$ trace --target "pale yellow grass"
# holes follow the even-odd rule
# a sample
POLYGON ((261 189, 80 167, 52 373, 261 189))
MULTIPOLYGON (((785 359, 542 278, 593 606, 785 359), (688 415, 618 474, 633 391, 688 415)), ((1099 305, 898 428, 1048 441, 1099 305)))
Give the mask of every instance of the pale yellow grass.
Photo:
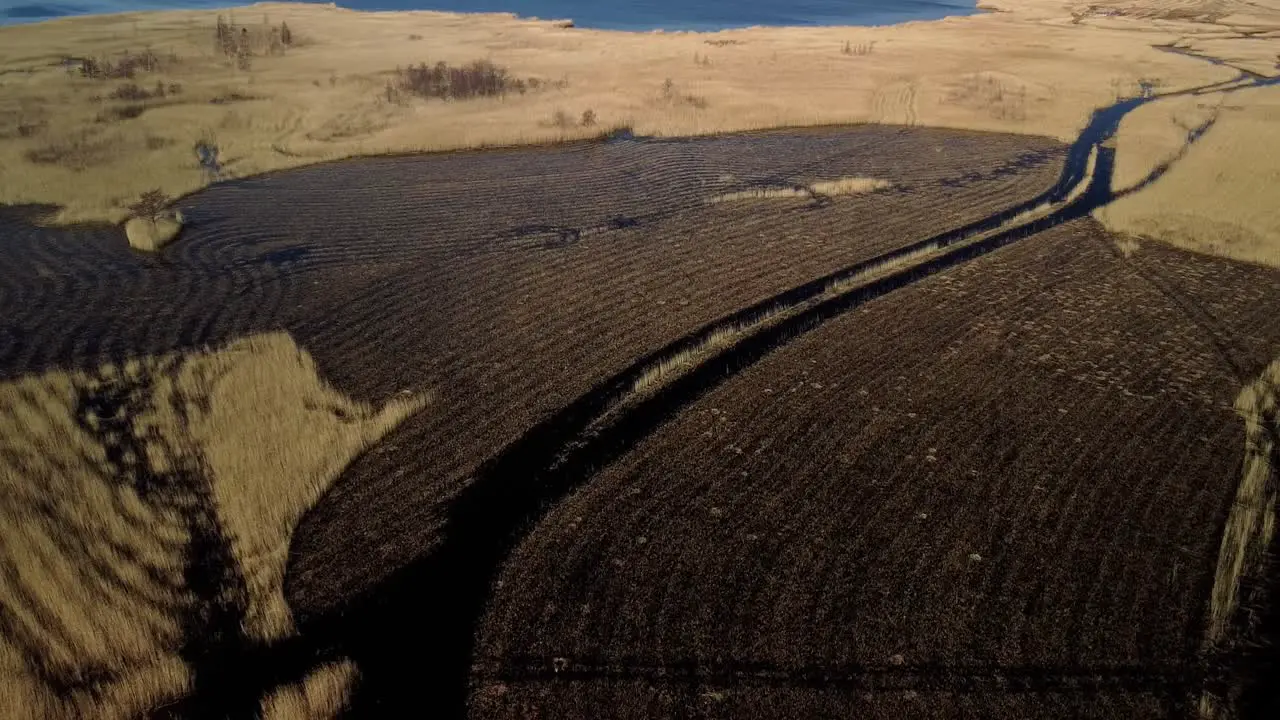
POLYGON ((809 187, 813 192, 820 195, 831 196, 854 195, 886 189, 892 186, 891 182, 884 180, 872 178, 852 177, 844 177, 839 179, 811 183, 809 187))
POLYGON ((1155 101, 1133 110, 1122 120, 1115 137, 1116 156, 1112 186, 1117 191, 1128 189, 1136 185, 1158 166, 1171 161, 1184 149, 1189 131, 1202 125, 1216 114, 1225 97, 1220 94, 1204 96, 1184 96, 1155 101))
MULTIPOLYGON (((427 12, 363 13, 324 6, 278 4, 235 9, 237 23, 287 22, 303 43, 279 57, 255 57, 250 71, 239 71, 213 51, 213 10, 123 14, 0 28, 0 72, 0 118, 7 118, 0 142, 0 202, 61 204, 59 220, 124 219, 126 205, 152 186, 177 196, 206 184, 191 148, 200 138, 216 140, 231 177, 363 154, 537 142, 593 134, 597 129, 548 127, 545 121, 560 109, 572 117, 592 108, 601 128, 629 124, 640 135, 686 135, 771 127, 886 121, 1072 138, 1092 109, 1112 101, 1116 88, 1135 88, 1140 77, 1157 79, 1170 89, 1229 79, 1233 71, 1149 48, 1181 39, 1181 31, 1135 22, 1124 30, 1069 24, 1065 10, 1040 8, 875 28, 757 28, 711 33, 632 33, 568 28, 501 15, 461 15, 427 12), (386 102, 382 88, 396 66, 423 61, 461 63, 486 56, 519 76, 568 81, 564 88, 468 102, 386 102), (68 77, 56 63, 60 57, 141 49, 146 44, 183 60, 155 76, 185 89, 134 118, 95 123, 93 119, 119 102, 92 99, 119 84, 68 77), (75 145, 75 168, 29 162, 28 151, 75 145), (846 41, 875 46, 868 55, 846 55, 840 51, 846 41), (669 98, 691 96, 706 103, 673 103, 669 98), (254 99, 211 104, 233 94, 254 99), (714 46, 708 40, 735 40, 738 44, 714 46), (695 51, 710 63, 693 63, 695 51), (663 93, 669 77, 675 93, 663 93)), ((144 72, 138 82, 146 87, 154 78, 144 72)))
MULTIPOLYGON (((1160 179, 1143 191, 1118 200, 1094 214, 1111 230, 1157 239, 1188 249, 1261 264, 1280 265, 1280 203, 1276 200, 1280 183, 1280 86, 1237 91, 1211 101, 1221 103, 1216 124, 1160 179)), ((1128 164, 1126 152, 1137 144, 1123 128, 1118 138, 1118 155, 1126 180, 1141 175, 1142 162, 1128 164)), ((1170 141, 1154 152, 1149 144, 1138 152, 1149 162, 1176 150, 1170 141)))
POLYGON ((815 182, 803 187, 791 188, 765 188, 740 191, 713 196, 706 201, 711 204, 747 200, 794 198, 812 198, 816 196, 841 196, 862 194, 891 187, 892 183, 881 179, 854 177, 844 177, 833 180, 815 182))
POLYGON ((1211 649, 1222 640, 1239 606, 1240 583, 1243 578, 1258 571, 1274 535, 1277 492, 1274 462, 1277 451, 1274 442, 1280 430, 1280 417, 1276 414, 1280 395, 1280 359, 1270 365, 1257 379, 1242 389, 1234 405, 1245 424, 1245 450, 1242 478, 1224 530, 1210 600, 1206 643, 1211 649))
POLYGON ((358 673, 355 664, 349 661, 326 664, 313 672, 297 685, 280 688, 263 701, 260 716, 261 720, 327 720, 338 717, 347 705, 350 689, 358 673))
POLYGON ((246 633, 263 639, 290 632, 291 618, 281 595, 284 561, 293 525, 351 458, 423 403, 421 397, 392 402, 381 410, 347 400, 320 380, 313 361, 284 334, 251 337, 214 352, 141 359, 94 373, 53 371, 0 384, 0 607, 7 626, 0 636, 0 718, 136 717, 185 693, 192 678, 179 657, 183 619, 197 603, 184 582, 192 509, 212 495, 214 516, 227 537, 249 588, 246 633), (76 413, 81 398, 111 390, 130 399, 113 416, 76 413), (55 692, 44 677, 87 679, 69 692, 55 692), (149 496, 138 480, 151 477, 161 492, 149 496), (137 437, 144 451, 141 455, 120 437, 137 437), (113 462, 109 444, 124 450, 113 462))

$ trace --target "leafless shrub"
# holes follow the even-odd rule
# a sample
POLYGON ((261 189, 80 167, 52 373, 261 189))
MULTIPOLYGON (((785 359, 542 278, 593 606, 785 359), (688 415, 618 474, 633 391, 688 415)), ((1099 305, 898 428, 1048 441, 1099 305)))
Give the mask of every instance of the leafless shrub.
POLYGON ((580 122, 580 125, 586 127, 591 127, 597 125, 597 117, 595 113, 592 109, 587 109, 582 114, 580 122))
POLYGON ((694 64, 700 67, 711 67, 712 63, 708 55, 701 55, 695 51, 693 58, 694 64))
POLYGON ((160 216, 170 201, 169 197, 160 189, 156 188, 143 193, 137 201, 127 207, 133 216, 146 219, 154 219, 160 216))

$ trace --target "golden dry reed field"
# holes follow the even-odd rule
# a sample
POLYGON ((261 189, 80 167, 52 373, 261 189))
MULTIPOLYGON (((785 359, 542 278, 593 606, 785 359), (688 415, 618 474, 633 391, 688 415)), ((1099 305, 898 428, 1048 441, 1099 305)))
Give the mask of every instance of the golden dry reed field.
POLYGON ((640 135, 677 136, 774 127, 851 123, 880 123, 978 129, 1072 139, 1094 109, 1151 87, 1163 92, 1221 81, 1225 91, 1161 100, 1127 117, 1117 138, 1118 177, 1137 180, 1178 153, 1194 120, 1213 117, 1214 127, 1164 178, 1096 213, 1109 228, 1254 262, 1280 263, 1280 209, 1266 195, 1280 177, 1279 86, 1229 93, 1229 82, 1245 73, 1274 77, 1280 50, 1280 4, 1273 0, 1027 0, 983 0, 988 14, 883 27, 755 28, 708 33, 599 31, 572 27, 565 21, 429 12, 356 12, 329 6, 266 3, 226 10, 131 13, 0 28, 0 203, 57 205, 50 222, 124 221, 140 194, 152 188, 178 197, 213 181, 352 156, 545 142, 595 136, 623 126, 640 135), (519 82, 519 89, 457 102, 412 97, 399 86, 407 68, 463 67, 483 59, 519 82), (217 149, 216 172, 197 158, 196 144, 217 149), (228 45, 215 31, 219 14, 240 37, 228 45), (123 62, 139 68, 132 79, 111 76, 123 62))
MULTIPOLYGON (((190 667, 182 659, 191 633, 217 634, 219 618, 234 620, 236 630, 267 643, 295 632, 281 586, 293 527, 353 457, 426 403, 424 397, 409 397, 375 408, 348 400, 320 379, 313 361, 284 334, 250 336, 215 351, 137 359, 90 373, 53 371, 0 383, 0 623, 0 717, 11 719, 69 717, 132 718, 158 710, 162 700, 182 695, 190 681, 190 667), (199 577, 206 569, 221 576, 199 577)), ((281 689, 264 701, 265 718, 324 717, 339 708, 356 668, 340 661, 320 667, 298 687, 281 689)))

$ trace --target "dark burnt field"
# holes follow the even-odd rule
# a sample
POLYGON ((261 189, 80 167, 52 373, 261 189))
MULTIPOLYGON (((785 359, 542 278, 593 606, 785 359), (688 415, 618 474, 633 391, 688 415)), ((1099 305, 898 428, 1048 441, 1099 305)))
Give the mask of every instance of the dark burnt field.
MULTIPOLYGON (((188 651, 195 685, 172 716, 221 717, 328 661, 351 660, 360 673, 350 717, 403 717, 408 707, 476 717, 1143 717, 1188 716, 1239 655, 1205 648, 1205 615, 1224 529, 1241 476, 1245 432, 1232 402, 1280 351, 1280 288, 1275 271, 1144 245, 1129 253, 1089 218, 1000 236, 854 278, 872 290, 818 282, 1042 196, 1062 175, 1068 148, 1045 140, 937 130, 864 127, 679 140, 619 140, 553 148, 359 160, 219 184, 180 203, 189 222, 181 240, 154 257, 132 254, 116 229, 38 230, 11 209, 0 220, 0 378, 216 345, 253 333, 285 329, 341 394, 375 403, 427 392, 433 401, 348 465, 293 533, 283 590, 298 633, 266 644, 215 641, 219 655, 188 651), (729 192, 781 190, 844 177, 880 178, 893 186, 867 194, 706 202, 729 192), (687 368, 644 386, 642 370, 687 348, 687 368), (740 318, 753 334, 714 336, 740 318)), ((1098 152, 1099 198, 1106 194, 1110 155, 1098 152)), ((216 606, 216 581, 197 599, 216 606)))
POLYGON ((310 609, 329 608, 418 555, 433 538, 435 508, 472 469, 541 418, 640 356, 746 304, 1042 192, 1057 177, 1064 148, 1048 141, 941 131, 864 128, 685 141, 642 141, 342 163, 215 187, 183 202, 192 225, 183 240, 155 259, 132 255, 114 231, 58 234, 10 223, 4 229, 10 262, 0 277, 6 317, 0 351, 0 376, 219 342, 254 331, 285 328, 318 360, 328 379, 353 398, 383 399, 404 390, 433 389, 438 399, 433 411, 408 421, 384 446, 408 450, 375 452, 359 460, 297 537, 297 600, 310 609), (893 180, 896 190, 817 203, 799 198, 706 205, 705 198, 746 187, 782 187, 847 174, 893 180))
POLYGON ((1094 221, 1079 219, 877 299, 800 337, 706 394, 551 511, 503 567, 475 656, 474 717, 591 717, 602 707, 621 708, 624 716, 742 717, 1175 717, 1189 714, 1220 659, 1203 656, 1205 606, 1224 526, 1240 480, 1244 432, 1233 406, 1237 393, 1280 351, 1280 291, 1273 272, 1147 244, 1127 258, 1094 221))

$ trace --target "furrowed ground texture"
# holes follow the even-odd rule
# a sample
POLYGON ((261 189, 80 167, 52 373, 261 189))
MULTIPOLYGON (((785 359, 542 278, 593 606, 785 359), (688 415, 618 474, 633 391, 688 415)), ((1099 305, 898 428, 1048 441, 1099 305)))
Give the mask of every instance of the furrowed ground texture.
POLYGON ((704 395, 553 509, 519 547, 498 577, 474 658, 471 706, 474 717, 595 717, 604 706, 629 716, 1164 717, 1194 709, 1205 695, 1229 695, 1217 682, 1223 658, 1205 642, 1222 536, 1241 479, 1245 430, 1234 401, 1280 351, 1280 290, 1275 271, 1144 244, 1124 253, 1096 222, 1080 219, 866 304, 789 344, 704 395))
POLYGON ((5 308, 0 374, 96 363, 100 358, 215 343, 253 331, 285 329, 316 358, 329 380, 358 399, 377 400, 430 387, 437 412, 409 419, 381 450, 362 457, 299 533, 294 575, 296 601, 313 609, 328 607, 428 548, 433 536, 433 510, 472 469, 545 415, 637 358, 743 306, 893 248, 980 217, 1046 189, 1059 172, 1063 148, 1051 141, 943 131, 860 128, 684 141, 595 143, 558 150, 525 150, 340 163, 216 186, 183 204, 188 226, 184 238, 155 259, 131 255, 113 230, 60 234, 11 221, 2 228, 11 259, 0 276, 5 308), (869 194, 708 203, 716 195, 749 189, 808 185, 848 176, 891 181, 893 188, 869 194))

